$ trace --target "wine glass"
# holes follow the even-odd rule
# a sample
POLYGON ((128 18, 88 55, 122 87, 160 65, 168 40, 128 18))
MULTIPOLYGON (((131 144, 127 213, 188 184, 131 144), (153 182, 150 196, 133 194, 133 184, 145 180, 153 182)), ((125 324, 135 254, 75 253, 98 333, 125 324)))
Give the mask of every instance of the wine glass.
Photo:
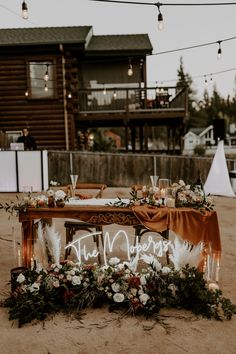
POLYGON ((78 175, 72 174, 70 175, 72 186, 72 196, 74 199, 75 195, 75 191, 78 178, 78 175))
POLYGON ((154 187, 158 186, 157 185, 157 183, 159 176, 153 175, 154 176, 150 176, 152 188, 154 191, 154 187))

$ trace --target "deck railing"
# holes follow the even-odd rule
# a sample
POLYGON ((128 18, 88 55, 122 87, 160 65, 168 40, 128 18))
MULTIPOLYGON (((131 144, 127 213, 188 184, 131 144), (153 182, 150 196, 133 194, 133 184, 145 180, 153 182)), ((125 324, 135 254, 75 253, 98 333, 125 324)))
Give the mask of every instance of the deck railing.
POLYGON ((104 111, 116 111, 131 112, 143 110, 152 110, 179 109, 186 110, 188 97, 187 88, 183 87, 160 87, 142 88, 138 87, 134 88, 117 88, 99 88, 79 89, 78 93, 79 111, 81 112, 95 112, 93 113, 104 111))

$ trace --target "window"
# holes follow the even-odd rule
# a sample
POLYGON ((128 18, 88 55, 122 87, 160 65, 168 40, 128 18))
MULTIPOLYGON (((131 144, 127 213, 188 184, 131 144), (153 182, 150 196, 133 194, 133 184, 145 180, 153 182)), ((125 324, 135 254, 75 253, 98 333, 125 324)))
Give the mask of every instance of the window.
POLYGON ((29 81, 28 84, 29 94, 31 98, 40 98, 38 99, 47 98, 51 98, 55 97, 55 67, 54 62, 49 60, 50 61, 29 61, 28 64, 29 81), (45 77, 46 73, 48 76, 46 82, 45 77))

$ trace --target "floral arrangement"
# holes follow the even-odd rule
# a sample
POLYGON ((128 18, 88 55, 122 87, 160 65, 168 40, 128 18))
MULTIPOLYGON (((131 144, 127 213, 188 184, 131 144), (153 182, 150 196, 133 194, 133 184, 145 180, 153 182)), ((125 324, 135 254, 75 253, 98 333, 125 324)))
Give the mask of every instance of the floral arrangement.
POLYGON ((178 183, 173 183, 172 185, 173 195, 175 196, 176 204, 177 207, 183 207, 185 206, 199 209, 200 211, 207 210, 213 210, 214 204, 213 205, 213 200, 211 196, 206 196, 203 188, 201 184, 193 185, 194 186, 188 185, 186 185, 184 181, 180 179, 178 183))
POLYGON ((172 193, 167 197, 163 198, 160 191, 158 187, 154 187, 142 186, 141 192, 141 196, 138 195, 138 189, 133 188, 130 194, 129 203, 123 202, 121 198, 117 197, 119 199, 114 203, 112 204, 113 206, 124 207, 135 205, 145 205, 143 204, 151 205, 157 207, 164 207, 167 203, 168 197, 169 197, 174 200, 173 204, 177 207, 189 207, 197 209, 201 212, 213 210, 214 206, 212 196, 206 196, 203 188, 201 184, 195 185, 186 184, 182 179, 177 183, 173 183, 169 189, 168 187, 168 193, 172 193))
POLYGON ((54 207, 55 205, 60 206, 60 207, 65 205, 65 203, 68 199, 68 197, 66 193, 62 190, 58 190, 54 192, 52 189, 48 189, 50 190, 47 190, 46 194, 34 195, 30 192, 25 196, 22 198, 18 198, 20 197, 16 196, 16 201, 14 201, 7 203, 0 203, 0 209, 4 209, 5 211, 10 213, 11 215, 15 214, 18 215, 20 211, 26 211, 29 207, 33 208, 34 206, 35 208, 42 207, 54 207))
POLYGON ((201 245, 191 247, 177 238, 172 246, 172 252, 170 259, 173 265, 162 266, 157 257, 151 254, 142 254, 141 259, 148 266, 140 271, 137 271, 137 255, 130 261, 121 262, 117 257, 110 258, 108 264, 101 266, 94 264, 85 264, 68 261, 60 262, 61 247, 60 236, 56 231, 54 225, 43 228, 40 222, 38 228, 38 237, 34 249, 34 258, 30 269, 15 269, 19 272, 12 272, 11 283, 11 294, 5 301, 5 306, 9 308, 9 320, 18 320, 19 327, 35 319, 44 320, 48 315, 63 311, 68 314, 75 313, 89 306, 100 307, 107 304, 111 309, 121 308, 133 314, 141 314, 147 316, 154 316, 164 307, 180 308, 190 310, 195 314, 219 320, 224 319, 230 319, 236 312, 236 306, 231 303, 229 299, 224 298, 218 284, 214 282, 207 282, 204 278, 204 274, 197 269, 200 261, 201 245))
POLYGON ((12 294, 5 302, 5 306, 9 307, 9 320, 18 320, 19 327, 35 319, 42 320, 48 315, 63 311, 68 314, 72 312, 76 313, 89 306, 98 307, 106 304, 112 309, 121 308, 133 314, 141 314, 147 316, 152 316, 156 314, 164 307, 180 308, 190 310, 195 314, 219 320, 230 319, 236 312, 236 306, 231 303, 229 299, 224 298, 217 284, 209 287, 204 279, 203 274, 193 267, 186 266, 178 271, 168 267, 155 267, 155 262, 151 263, 148 268, 138 272, 133 272, 126 263, 114 262, 112 258, 107 266, 99 266, 95 264, 78 264, 68 261, 57 264, 52 264, 46 269, 35 269, 27 270, 12 279, 12 294))

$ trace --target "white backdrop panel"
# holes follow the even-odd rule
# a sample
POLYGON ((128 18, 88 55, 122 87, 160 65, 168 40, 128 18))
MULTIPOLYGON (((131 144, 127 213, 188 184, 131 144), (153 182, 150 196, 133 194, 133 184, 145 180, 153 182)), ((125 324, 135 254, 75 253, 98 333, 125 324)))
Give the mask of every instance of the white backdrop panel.
POLYGON ((15 151, 0 151, 0 192, 13 192, 17 191, 17 186, 16 167, 16 156, 15 151))

